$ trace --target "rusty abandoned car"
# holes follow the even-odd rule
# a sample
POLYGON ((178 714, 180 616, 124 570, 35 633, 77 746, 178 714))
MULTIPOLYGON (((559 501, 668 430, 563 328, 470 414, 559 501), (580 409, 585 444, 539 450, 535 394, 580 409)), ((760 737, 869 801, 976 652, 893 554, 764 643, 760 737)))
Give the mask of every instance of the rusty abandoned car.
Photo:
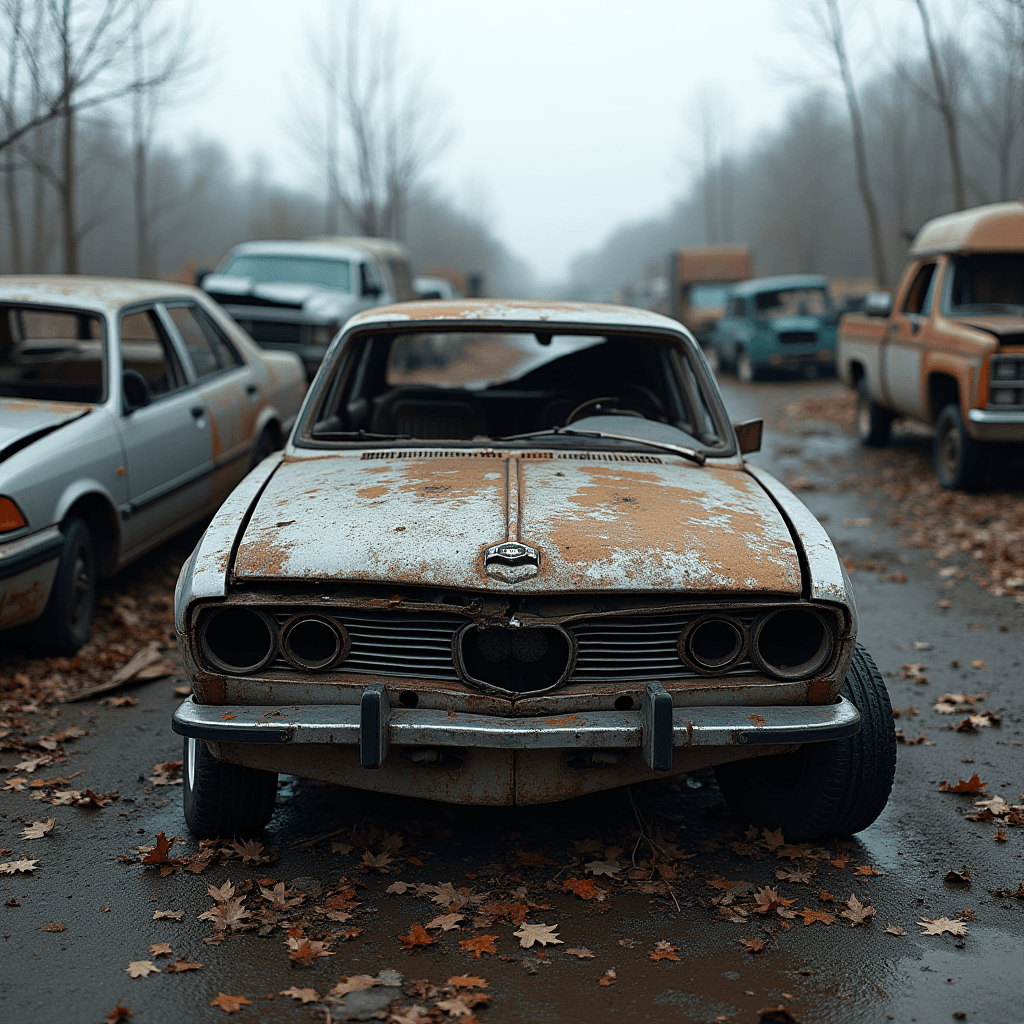
POLYGON ((50 653, 72 654, 89 638, 95 606, 97 576, 113 572, 214 510, 257 462, 278 447, 294 421, 306 387, 303 370, 295 355, 261 352, 223 310, 195 288, 149 281, 40 276, 0 278, 0 630, 30 623, 35 644, 50 653))
POLYGON ((354 317, 330 349, 284 451, 265 460, 228 498, 181 572, 175 599, 176 629, 194 694, 174 712, 174 729, 184 736, 184 804, 188 826, 197 836, 258 830, 272 817, 278 773, 448 802, 505 805, 547 802, 712 766, 734 810, 795 840, 849 834, 870 826, 886 804, 895 768, 895 735, 887 691, 869 655, 857 645, 857 612, 849 580, 823 528, 786 488, 742 458, 760 445, 760 421, 730 425, 705 357, 684 327, 657 313, 613 306, 465 300, 379 307, 354 317))

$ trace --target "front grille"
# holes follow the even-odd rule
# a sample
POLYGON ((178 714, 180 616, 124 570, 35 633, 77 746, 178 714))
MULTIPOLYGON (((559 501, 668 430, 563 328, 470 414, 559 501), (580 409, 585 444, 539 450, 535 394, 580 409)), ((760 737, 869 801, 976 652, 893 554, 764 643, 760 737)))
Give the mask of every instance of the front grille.
POLYGON ((795 345, 800 344, 809 345, 813 345, 817 344, 818 336, 816 332, 806 331, 791 331, 778 333, 778 341, 784 345, 795 345))
MULTIPOLYGON (((670 679, 700 676, 680 660, 677 645, 682 630, 696 615, 671 614, 666 615, 611 617, 581 622, 568 627, 577 639, 577 658, 571 678, 572 682, 595 681, 610 682, 643 679, 670 679)), ((724 675, 732 675, 757 671, 746 656, 724 675)), ((757 613, 752 610, 732 614, 748 628, 757 613)))
MULTIPOLYGON (((433 614, 391 613, 338 610, 332 613, 310 608, 305 608, 297 611, 329 615, 344 626, 350 637, 350 650, 345 660, 331 671, 338 672, 424 678, 447 681, 458 681, 452 660, 452 640, 455 633, 467 620, 457 615, 433 614)), ((295 670, 279 655, 272 665, 274 669, 289 671, 295 670)), ((275 612, 275 617, 282 626, 295 612, 275 612)))
POLYGON ((249 321, 242 321, 242 324, 257 343, 284 344, 300 344, 302 340, 302 325, 298 324, 264 320, 253 320, 249 321))

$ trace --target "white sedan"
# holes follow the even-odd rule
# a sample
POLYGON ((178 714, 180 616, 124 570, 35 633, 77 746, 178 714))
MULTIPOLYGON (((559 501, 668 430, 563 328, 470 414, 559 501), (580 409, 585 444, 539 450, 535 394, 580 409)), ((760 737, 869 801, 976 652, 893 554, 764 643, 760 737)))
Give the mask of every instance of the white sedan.
POLYGON ((262 351, 222 309, 198 289, 173 283, 78 277, 0 276, 0 630, 32 622, 35 642, 46 651, 70 655, 89 638, 95 605, 97 576, 113 572, 213 511, 250 469, 279 446, 291 428, 307 386, 302 364, 295 354, 262 351))

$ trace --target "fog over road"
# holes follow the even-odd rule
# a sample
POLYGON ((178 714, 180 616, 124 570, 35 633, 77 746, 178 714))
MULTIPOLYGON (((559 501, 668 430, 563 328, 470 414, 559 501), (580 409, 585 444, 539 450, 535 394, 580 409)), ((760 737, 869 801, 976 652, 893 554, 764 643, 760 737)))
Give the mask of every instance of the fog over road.
MULTIPOLYGON (((851 842, 802 850, 749 834, 729 816, 710 771, 554 805, 519 809, 450 807, 285 779, 262 853, 215 859, 204 872, 143 866, 134 847, 173 837, 170 858, 191 858, 199 849, 184 828, 179 787, 152 784, 153 765, 181 758, 181 741, 169 728, 182 677, 134 687, 136 706, 106 707, 97 701, 24 710, 39 735, 82 725, 89 734, 67 745, 68 762, 41 767, 28 779, 81 772, 72 785, 121 795, 103 809, 35 803, 31 788, 0 793, 0 860, 36 858, 35 872, 0 876, 0 1019, 20 1022, 101 1021, 119 1004, 141 1022, 220 1021, 224 1010, 209 1004, 220 993, 246 996, 237 1020, 308 1021, 363 1019, 394 1000, 460 1021, 597 1021, 755 1022, 765 1008, 786 1006, 792 1020, 811 1022, 972 1020, 993 1024, 1020 1020, 1019 983, 1024 934, 1021 899, 990 894, 1024 882, 1024 829, 964 818, 984 796, 1024 803, 1021 605, 942 572, 929 550, 902 547, 884 495, 836 487, 845 474, 871 478, 875 457, 835 424, 785 425, 788 405, 807 396, 842 398, 839 385, 819 382, 740 384, 726 377, 722 389, 734 420, 766 415, 766 449, 752 460, 787 481, 795 475, 812 482, 800 495, 853 565, 885 563, 886 572, 854 569, 862 642, 875 658, 901 715, 896 724, 916 745, 901 744, 894 794, 879 822, 851 842), (277 914, 312 941, 330 931, 330 954, 303 968, 289 961, 288 931, 229 933, 216 945, 213 922, 197 917, 215 906, 207 888, 230 881, 244 887, 248 910, 272 905, 260 892, 280 881, 306 899, 277 914), (280 994, 291 987, 326 995, 340 978, 399 971, 402 987, 378 983, 329 1008, 280 994), (1000 725, 955 732, 965 714, 939 714, 932 705, 947 692, 986 696, 976 707, 999 715, 1000 725), (554 925, 561 944, 523 948, 514 934, 525 913, 526 924, 554 925), (463 917, 429 931, 436 941, 405 950, 398 936, 448 913, 463 917), (969 934, 921 935, 917 921, 945 917, 963 924, 969 934), (976 772, 988 788, 974 798, 939 790, 976 772), (857 927, 841 915, 852 893, 876 914, 857 927), (766 886, 791 902, 761 913, 755 894, 766 886), (41 839, 21 839, 26 824, 54 817, 57 825, 41 839), (459 942, 494 935, 494 952, 474 957, 459 942), (489 995, 489 1004, 457 1009, 458 991, 489 995), (564 886, 571 879, 595 882, 599 895, 585 898, 564 886), (149 959, 161 972, 129 978, 127 964, 149 959), (613 875, 587 873, 587 863, 619 860, 613 875), (466 975, 486 980, 486 987, 461 988, 447 980, 466 975), (970 884, 948 884, 947 873, 967 867, 970 884), (909 664, 922 665, 927 685, 903 676, 909 664), (171 973, 165 967, 180 958, 202 968, 171 973), (805 924, 805 908, 835 919, 805 924), (183 920, 153 918, 156 911, 184 911, 183 920), (364 870, 367 847, 383 868, 364 870), (656 875, 649 839, 661 848, 656 875), (168 942, 170 957, 148 950, 168 942)), ((928 441, 907 432, 895 441, 909 464, 920 464, 928 441)), ((3 753, 0 787, 24 755, 3 753)), ((150 558, 181 557, 182 541, 150 558)))

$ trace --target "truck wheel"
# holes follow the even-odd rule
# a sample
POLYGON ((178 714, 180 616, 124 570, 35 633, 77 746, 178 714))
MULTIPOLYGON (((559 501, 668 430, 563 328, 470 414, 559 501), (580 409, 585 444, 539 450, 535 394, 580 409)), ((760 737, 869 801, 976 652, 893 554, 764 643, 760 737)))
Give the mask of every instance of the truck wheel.
POLYGON ((966 432, 958 403, 950 403, 941 410, 936 422, 933 451, 934 466, 940 482, 944 488, 951 490, 973 491, 979 489, 983 481, 986 465, 986 446, 970 437, 966 432))
POLYGON ((863 379, 858 383, 855 420, 857 435, 862 444, 866 446, 879 447, 887 445, 890 439, 893 417, 890 411, 876 404, 870 397, 866 383, 863 379))
POLYGON ((190 832, 198 838, 247 835, 257 833, 267 825, 274 812, 278 777, 276 773, 215 760, 204 741, 186 736, 183 751, 183 800, 185 820, 190 832))
POLYGON ((883 810, 890 793, 896 768, 896 741, 891 705, 886 687, 870 655, 858 644, 841 693, 855 705, 862 715, 861 730, 852 737, 836 741, 806 744, 794 753, 730 763, 715 768, 721 791, 734 812, 747 821, 773 830, 780 827, 789 842, 821 841, 859 832, 869 827, 883 810))
POLYGON ((32 644, 39 649, 58 655, 71 656, 89 639, 95 611, 96 597, 95 553, 91 533, 86 523, 78 518, 71 518, 62 525, 63 544, 53 585, 43 615, 32 625, 32 644))
POLYGON ((737 355, 736 360, 736 374, 738 379, 744 383, 752 383, 756 381, 758 377, 758 371, 748 352, 742 349, 737 355))

